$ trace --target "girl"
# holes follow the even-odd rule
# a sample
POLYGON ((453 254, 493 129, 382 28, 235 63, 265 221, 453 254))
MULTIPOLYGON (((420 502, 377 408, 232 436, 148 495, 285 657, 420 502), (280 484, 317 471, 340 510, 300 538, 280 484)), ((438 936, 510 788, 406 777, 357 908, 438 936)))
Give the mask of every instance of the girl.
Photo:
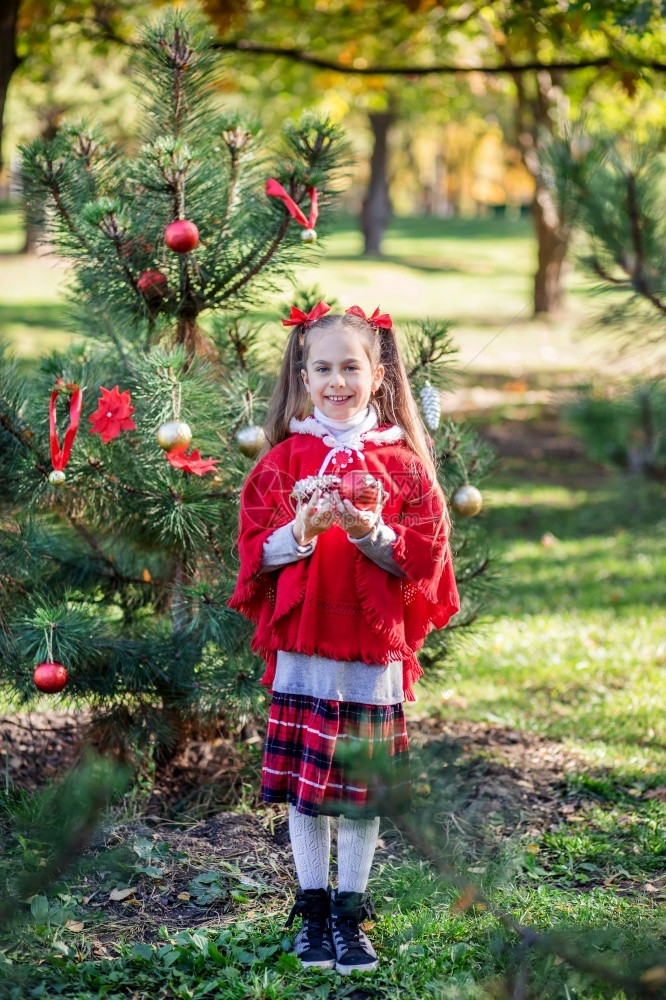
POLYGON ((286 926, 299 914, 303 921, 293 946, 304 967, 334 968, 342 973, 377 968, 377 954, 359 924, 376 915, 366 888, 378 835, 380 806, 370 780, 360 780, 341 751, 349 745, 369 758, 383 750, 391 769, 391 793, 409 801, 408 746, 402 700, 415 700, 411 686, 422 672, 415 655, 430 630, 443 627, 460 608, 449 545, 450 520, 436 474, 430 441, 419 415, 389 316, 375 313, 369 320, 358 306, 341 315, 327 315, 331 308, 320 302, 308 315, 293 308, 284 324, 293 326, 266 420, 267 444, 241 492, 239 544, 240 574, 229 604, 258 625, 251 646, 268 661, 261 683, 273 690, 260 788, 264 802, 289 802, 289 831, 300 888, 286 926), (370 510, 358 509, 336 489, 316 489, 310 499, 290 500, 294 486, 313 486, 308 477, 343 476, 353 468, 369 473, 383 484, 383 500, 370 510), (338 890, 328 887, 331 815, 338 815, 338 890))

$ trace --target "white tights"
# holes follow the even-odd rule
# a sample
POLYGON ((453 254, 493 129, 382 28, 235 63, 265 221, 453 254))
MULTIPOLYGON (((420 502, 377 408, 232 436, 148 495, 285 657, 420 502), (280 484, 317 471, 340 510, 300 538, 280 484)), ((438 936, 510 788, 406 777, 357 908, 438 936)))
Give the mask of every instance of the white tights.
MULTIPOLYGON (((313 817, 300 813, 290 803, 289 810, 289 832, 300 889, 326 888, 328 884, 330 849, 330 826, 329 817, 324 815, 313 817)), ((379 827, 379 817, 366 820, 355 820, 340 816, 338 832, 338 891, 365 892, 378 837, 379 827)))

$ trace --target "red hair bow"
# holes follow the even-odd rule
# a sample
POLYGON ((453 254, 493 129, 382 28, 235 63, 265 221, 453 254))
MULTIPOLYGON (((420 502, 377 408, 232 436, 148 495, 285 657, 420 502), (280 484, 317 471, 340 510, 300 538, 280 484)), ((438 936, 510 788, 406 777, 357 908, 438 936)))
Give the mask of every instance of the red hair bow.
POLYGON ((355 315, 365 320, 376 328, 388 329, 392 329, 392 320, 390 314, 380 314, 379 307, 376 308, 371 317, 366 316, 363 310, 358 306, 353 306, 344 311, 348 314, 355 315))
POLYGON ((318 216, 318 201, 317 192, 314 187, 309 188, 308 192, 310 199, 310 214, 308 219, 301 209, 289 195, 281 184, 273 178, 269 178, 266 182, 266 195, 273 196, 282 199, 289 214, 301 225, 307 229, 314 229, 318 216))
POLYGON ((330 311, 331 307, 322 301, 319 301, 308 314, 305 313, 292 305, 289 318, 281 321, 283 326, 308 326, 315 322, 330 311))

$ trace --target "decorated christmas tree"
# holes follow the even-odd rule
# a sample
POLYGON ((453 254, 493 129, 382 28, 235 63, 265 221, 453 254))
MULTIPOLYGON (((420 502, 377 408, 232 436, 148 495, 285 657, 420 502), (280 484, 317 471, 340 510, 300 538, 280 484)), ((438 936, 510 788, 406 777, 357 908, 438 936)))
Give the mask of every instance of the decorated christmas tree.
MULTIPOLYGON (((68 350, 45 357, 26 375, 5 351, 0 374, 0 667, 3 685, 19 707, 48 691, 60 705, 91 706, 100 742, 152 741, 165 753, 194 728, 224 718, 235 731, 263 709, 262 662, 249 651, 249 624, 226 604, 237 574, 236 543, 239 492, 264 439, 261 422, 279 361, 278 323, 267 332, 247 316, 280 287, 293 265, 320 253, 314 229, 319 209, 324 237, 335 181, 346 151, 339 130, 330 120, 309 115, 285 127, 280 146, 270 147, 255 124, 221 111, 215 81, 221 65, 205 23, 177 10, 164 13, 145 33, 137 67, 144 111, 140 148, 130 154, 112 147, 91 124, 69 124, 50 142, 35 142, 22 150, 28 210, 48 235, 57 253, 70 263, 68 300, 72 325, 80 336, 68 350)), ((447 325, 441 323, 408 330, 404 346, 412 377, 440 456, 443 482, 455 510, 467 518, 481 506, 473 485, 484 471, 489 457, 469 431, 439 417, 439 395, 455 358, 447 325)), ((482 605, 487 563, 481 521, 458 520, 454 540, 464 606, 456 622, 463 628, 476 618, 482 605)), ((448 637, 438 636, 429 654, 441 663, 448 637)), ((313 305, 305 291, 296 304, 313 305)))

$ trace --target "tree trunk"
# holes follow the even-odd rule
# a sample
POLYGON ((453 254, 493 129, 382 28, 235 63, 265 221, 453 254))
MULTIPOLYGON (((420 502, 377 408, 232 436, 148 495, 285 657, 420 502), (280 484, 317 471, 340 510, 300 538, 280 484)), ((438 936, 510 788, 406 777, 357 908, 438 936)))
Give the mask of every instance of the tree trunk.
POLYGON ((4 0, 0 7, 0 174, 2 174, 3 165, 2 148, 4 115, 7 93, 11 77, 20 64, 16 51, 15 44, 17 25, 17 17, 20 0, 4 0))
POLYGON ((381 239, 392 214, 389 192, 388 175, 388 135, 396 117, 394 111, 369 113, 369 117, 374 137, 374 145, 371 158, 369 184, 363 203, 361 218, 362 229, 364 236, 364 256, 381 256, 381 239))
POLYGON ((564 290, 562 284, 562 267, 571 237, 570 229, 560 219, 556 204, 544 175, 538 132, 543 131, 552 135, 555 127, 555 111, 563 94, 562 86, 555 82, 553 73, 540 71, 529 81, 526 74, 514 74, 518 99, 516 112, 517 138, 525 166, 535 181, 536 189, 532 212, 538 246, 538 265, 534 280, 534 315, 544 314, 555 315, 564 308, 564 290))
POLYGON ((549 205, 545 207, 538 191, 532 206, 532 213, 538 245, 538 265, 534 280, 534 315, 545 314, 556 315, 561 312, 564 306, 564 292, 562 282, 562 268, 569 242, 569 234, 563 230, 556 215, 554 217, 549 205))

